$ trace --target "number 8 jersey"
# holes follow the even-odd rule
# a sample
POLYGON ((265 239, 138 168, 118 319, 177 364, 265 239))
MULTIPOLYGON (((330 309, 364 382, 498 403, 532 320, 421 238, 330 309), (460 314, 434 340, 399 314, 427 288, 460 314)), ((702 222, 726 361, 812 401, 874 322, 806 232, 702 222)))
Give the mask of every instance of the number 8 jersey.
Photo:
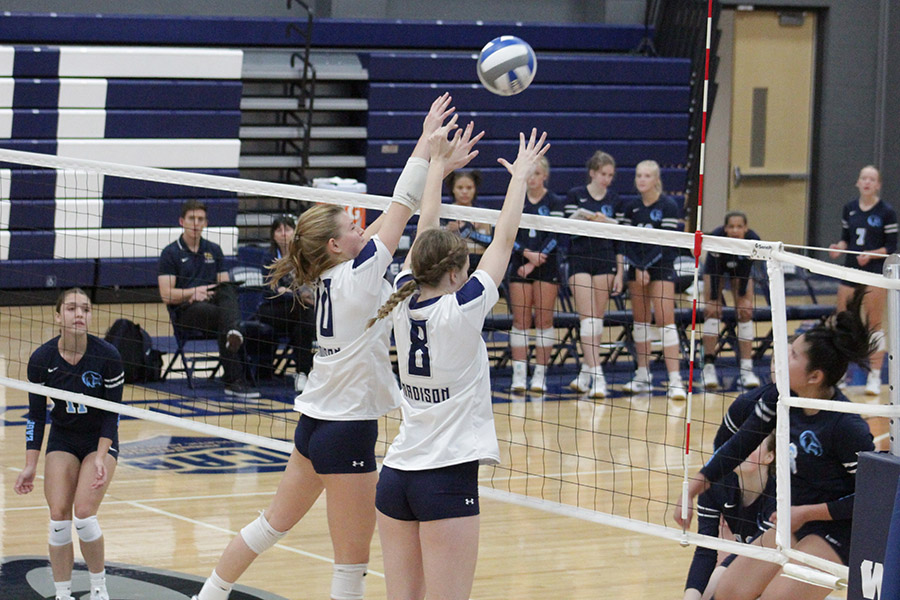
POLYGON ((384 278, 385 271, 393 257, 377 235, 368 241, 355 259, 345 261, 322 272, 316 286, 316 325, 318 349, 304 392, 295 398, 295 410, 313 418, 333 421, 376 419, 399 405, 399 394, 390 365, 389 352, 390 322, 384 318, 367 330, 367 324, 390 294, 390 286, 384 278))
MULTIPOLYGON (((400 428, 385 457, 384 464, 396 469, 411 471, 443 467, 477 460, 484 464, 499 464, 499 451, 493 419, 488 356, 482 333, 485 318, 499 298, 497 286, 485 271, 476 270, 459 291, 419 302, 417 293, 399 304, 392 313, 400 374, 403 418, 400 428)), ((395 282, 396 290, 413 276, 407 269, 400 273, 395 282)))

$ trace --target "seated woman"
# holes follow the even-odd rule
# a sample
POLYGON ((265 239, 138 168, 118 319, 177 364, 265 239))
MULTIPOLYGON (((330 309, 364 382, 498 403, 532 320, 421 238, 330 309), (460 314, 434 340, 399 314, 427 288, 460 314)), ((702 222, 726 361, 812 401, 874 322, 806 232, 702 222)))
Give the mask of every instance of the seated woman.
MULTIPOLYGON (((274 328, 276 339, 282 335, 287 335, 296 363, 295 388, 296 392, 302 392, 307 382, 307 375, 312 368, 313 358, 313 343, 315 339, 315 322, 314 299, 310 288, 302 288, 298 294, 291 291, 292 274, 288 274, 279 282, 276 290, 266 289, 266 297, 258 309, 257 317, 259 321, 274 328)), ((272 223, 270 233, 271 255, 266 264, 271 264, 288 254, 291 242, 295 233, 295 222, 293 217, 285 215, 276 218, 272 223)), ((274 356, 275 351, 273 347, 269 352, 262 352, 267 356, 274 356)))
MULTIPOLYGON (((473 273, 476 269, 483 253, 492 240, 491 227, 487 224, 455 220, 447 220, 442 222, 442 226, 450 231, 456 232, 467 241, 470 263, 469 274, 473 273)), ((455 171, 446 177, 445 182, 450 192, 453 205, 472 207, 476 205, 478 187, 481 181, 481 174, 477 169, 467 171, 455 171)))

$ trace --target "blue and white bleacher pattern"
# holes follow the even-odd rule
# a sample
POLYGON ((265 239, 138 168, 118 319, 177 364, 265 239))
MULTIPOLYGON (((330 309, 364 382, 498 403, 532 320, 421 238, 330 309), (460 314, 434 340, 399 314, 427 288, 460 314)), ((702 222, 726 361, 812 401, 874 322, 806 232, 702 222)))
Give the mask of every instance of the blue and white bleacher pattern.
POLYGON ((472 82, 477 55, 446 52, 370 52, 363 61, 369 73, 369 111, 366 162, 366 181, 370 194, 389 194, 421 128, 414 117, 439 91, 448 90, 460 110, 460 125, 473 119, 477 130, 486 130, 486 138, 479 143, 480 153, 469 166, 482 170, 479 206, 499 209, 508 182, 505 170, 497 164, 496 158, 514 156, 516 135, 533 127, 547 131, 552 147, 548 155, 551 165, 548 188, 564 196, 569 188, 587 183, 585 163, 596 150, 605 150, 617 159, 617 174, 612 186, 623 197, 636 194, 633 183, 635 164, 649 158, 660 163, 666 193, 682 194, 685 188, 688 149, 690 60, 684 59, 652 58, 621 54, 600 54, 590 48, 579 48, 583 53, 567 55, 539 53, 536 78, 526 92, 510 97, 498 97, 472 82))
MULTIPOLYGON (((242 54, 240 50, 150 47, 0 46, 0 147, 91 160, 196 171, 233 177, 238 174, 242 54)), ((0 167, 0 289, 14 289, 68 286, 155 286, 157 259, 162 249, 181 234, 178 220, 182 203, 189 198, 199 199, 208 205, 209 226, 204 235, 222 246, 226 257, 236 256, 238 200, 235 193, 104 176, 86 171, 54 170, 2 163, 0 167)))

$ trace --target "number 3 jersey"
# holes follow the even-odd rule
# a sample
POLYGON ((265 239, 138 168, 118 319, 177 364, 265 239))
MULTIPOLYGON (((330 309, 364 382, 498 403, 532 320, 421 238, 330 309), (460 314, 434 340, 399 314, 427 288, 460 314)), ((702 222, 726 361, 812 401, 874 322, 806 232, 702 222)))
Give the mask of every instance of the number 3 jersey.
POLYGON ((295 410, 313 418, 332 421, 376 419, 399 405, 399 394, 391 368, 389 356, 390 319, 382 319, 367 330, 367 324, 390 295, 391 288, 383 276, 392 259, 391 254, 377 235, 368 241, 355 259, 346 261, 324 271, 317 282, 315 293, 317 342, 319 347, 304 392, 295 398, 295 410))
MULTIPOLYGON (((477 460, 483 464, 499 464, 499 451, 493 419, 488 357, 482 333, 485 318, 499 298, 496 284, 486 272, 477 269, 459 291, 419 302, 418 292, 394 308, 392 315, 400 374, 403 418, 398 434, 387 451, 383 464, 397 469, 412 471, 443 467, 477 460)), ((394 283, 397 290, 413 276, 407 269, 400 273, 394 283)))
MULTIPOLYGON (((43 344, 31 355, 27 370, 29 382, 85 395, 113 402, 121 402, 124 382, 124 372, 120 355, 114 346, 95 336, 89 334, 85 353, 76 365, 72 365, 59 354, 59 335, 43 344)), ((55 400, 50 414, 53 427, 87 437, 117 439, 118 414, 101 410, 71 401, 55 400)), ((47 413, 47 395, 29 392, 29 409, 26 425, 26 449, 41 450, 47 413)))

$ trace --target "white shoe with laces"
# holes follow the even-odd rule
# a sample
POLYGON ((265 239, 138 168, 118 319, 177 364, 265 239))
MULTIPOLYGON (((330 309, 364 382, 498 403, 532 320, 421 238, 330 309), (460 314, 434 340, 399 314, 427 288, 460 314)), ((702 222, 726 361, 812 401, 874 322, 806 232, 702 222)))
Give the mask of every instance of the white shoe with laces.
POLYGON ((514 364, 512 380, 510 387, 510 391, 514 393, 524 393, 527 388, 527 368, 523 369, 519 368, 514 364))
POLYGON ((90 600, 110 600, 110 597, 105 587, 92 587, 91 591, 90 600))
POLYGON ((637 394, 650 392, 652 387, 652 380, 645 380, 634 377, 632 380, 624 384, 622 388, 623 392, 630 394, 637 394))
POLYGON ((680 401, 686 400, 687 396, 684 386, 683 381, 679 380, 670 380, 667 392, 667 396, 669 400, 680 401))
POLYGON ((712 391, 718 389, 720 385, 714 363, 709 363, 705 364, 702 370, 702 378, 704 389, 708 391, 712 391))
POLYGON ((604 375, 601 372, 593 376, 593 381, 590 388, 589 397, 599 399, 606 398, 608 394, 607 386, 604 375))
POLYGON ((759 387, 761 384, 759 377, 751 370, 741 370, 740 380, 741 386, 746 389, 751 389, 759 387))
POLYGON ((871 396, 878 396, 881 394, 882 386, 881 376, 880 372, 870 371, 867 377, 867 381, 865 387, 865 394, 871 396))
POLYGON ((569 388, 577 392, 582 393, 588 392, 591 388, 591 372, 583 370, 579 372, 577 377, 568 384, 569 388))

